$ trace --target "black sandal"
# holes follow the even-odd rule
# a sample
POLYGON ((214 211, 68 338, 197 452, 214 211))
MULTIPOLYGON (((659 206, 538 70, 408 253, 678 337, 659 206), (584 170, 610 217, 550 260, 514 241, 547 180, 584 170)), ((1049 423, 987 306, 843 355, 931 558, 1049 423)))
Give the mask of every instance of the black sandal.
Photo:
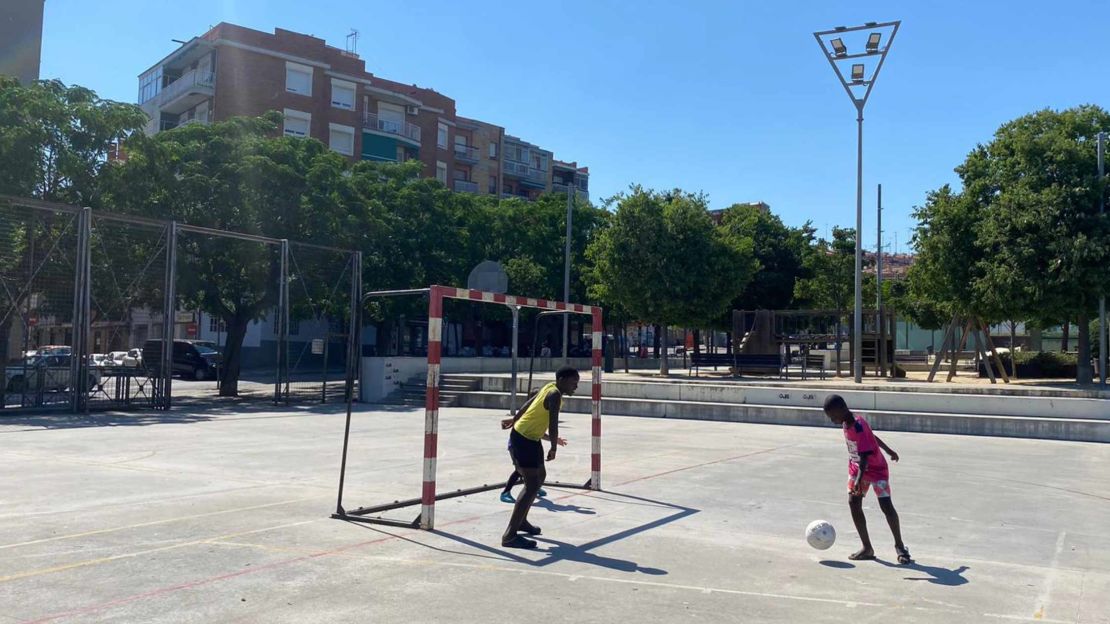
POLYGON ((897 559, 899 564, 906 565, 912 563, 913 561, 910 555, 908 548, 904 547, 898 548, 896 546, 897 559))
POLYGON ((516 548, 530 550, 537 548, 537 543, 534 541, 523 537, 519 535, 515 535, 512 539, 507 542, 502 540, 502 546, 508 548, 516 548))
POLYGON ((526 522, 521 525, 520 530, 529 535, 533 536, 540 535, 542 531, 541 531, 540 527, 531 524, 531 523, 526 522))

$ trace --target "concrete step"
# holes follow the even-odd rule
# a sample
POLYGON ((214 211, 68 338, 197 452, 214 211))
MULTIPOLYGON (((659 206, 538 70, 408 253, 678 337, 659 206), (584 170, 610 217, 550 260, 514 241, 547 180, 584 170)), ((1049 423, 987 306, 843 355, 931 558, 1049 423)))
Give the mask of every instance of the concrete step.
MULTIPOLYGON (((1095 442, 1110 442, 1110 420, 1073 418, 1010 416, 868 409, 863 411, 877 430, 1027 438, 1095 442)), ((602 416, 630 416, 807 426, 832 426, 821 408, 750 403, 741 404, 713 402, 606 397, 602 401, 602 416)), ((480 391, 462 395, 461 407, 508 409, 510 394, 501 392, 480 391)), ((577 396, 564 399, 564 410, 571 413, 591 413, 590 398, 577 396)))
MULTIPOLYGON (((852 409, 868 412, 962 413, 983 415, 1042 418, 1072 418, 1110 421, 1110 401, 1102 398, 1061 395, 1051 391, 1046 395, 1037 390, 1022 394, 969 394, 945 392, 930 392, 929 388, 871 387, 862 388, 840 385, 824 384, 819 381, 794 383, 790 385, 758 383, 744 384, 710 383, 674 379, 656 381, 603 381, 602 397, 614 398, 733 404, 755 404, 794 407, 820 408, 826 395, 832 392, 842 395, 852 409)), ((508 377, 484 377, 482 381, 482 391, 508 393, 512 384, 508 377)), ((528 381, 518 379, 518 392, 523 392, 528 381)))

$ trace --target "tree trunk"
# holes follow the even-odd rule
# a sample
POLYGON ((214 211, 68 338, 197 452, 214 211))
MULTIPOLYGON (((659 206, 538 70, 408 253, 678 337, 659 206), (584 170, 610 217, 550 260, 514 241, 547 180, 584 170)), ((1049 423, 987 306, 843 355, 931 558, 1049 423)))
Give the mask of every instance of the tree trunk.
POLYGON ((694 354, 701 354, 701 333, 700 329, 693 329, 694 335, 693 341, 694 349, 694 354))
POLYGON ((238 396, 238 383, 241 371, 242 353, 242 346, 248 326, 248 319, 235 317, 222 318, 226 325, 227 335, 224 351, 223 367, 221 371, 222 377, 219 390, 219 396, 238 396))
POLYGON ((1091 384, 1093 380, 1093 370, 1091 364, 1090 333, 1090 324, 1088 316, 1085 312, 1081 312, 1077 318, 1078 326, 1077 381, 1080 384, 1091 384))
POLYGON ((1070 321, 1065 321, 1062 330, 1061 352, 1067 352, 1069 345, 1070 321))
POLYGON ((622 316, 621 323, 621 334, 622 340, 621 344, 626 374, 630 372, 629 356, 630 355, 627 324, 624 318, 622 316))
POLYGON ((656 356, 660 358, 660 374, 665 376, 669 375, 668 341, 665 334, 666 330, 666 326, 660 325, 656 325, 655 346, 656 356))
POLYGON ((654 327, 653 337, 653 341, 654 357, 659 358, 660 354, 661 333, 659 324, 655 324, 654 327))
POLYGON ((1011 320, 1010 323, 1010 369, 1009 373, 1012 379, 1017 379, 1016 370, 1016 321, 1011 320))

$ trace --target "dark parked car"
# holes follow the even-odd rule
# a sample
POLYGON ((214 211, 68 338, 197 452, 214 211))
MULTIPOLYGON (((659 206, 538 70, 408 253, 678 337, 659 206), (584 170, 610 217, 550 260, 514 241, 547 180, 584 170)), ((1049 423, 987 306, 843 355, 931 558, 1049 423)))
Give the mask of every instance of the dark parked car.
MULTIPOLYGON (((199 344, 194 340, 173 340, 172 373, 183 378, 201 381, 216 378, 223 358, 220 353, 205 344, 199 344)), ((151 374, 156 375, 160 374, 162 359, 162 340, 148 340, 144 345, 142 352, 142 361, 144 366, 151 374)))

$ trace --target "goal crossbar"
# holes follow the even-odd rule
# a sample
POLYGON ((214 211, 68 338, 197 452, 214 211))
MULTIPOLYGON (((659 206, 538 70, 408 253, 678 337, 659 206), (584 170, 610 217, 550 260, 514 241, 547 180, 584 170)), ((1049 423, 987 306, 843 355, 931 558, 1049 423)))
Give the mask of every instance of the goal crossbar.
MULTIPOLYGON (((600 414, 602 371, 602 307, 502 294, 469 289, 434 285, 427 288, 370 292, 363 296, 364 301, 370 298, 426 294, 428 298, 428 318, 427 363, 422 490, 419 497, 348 510, 343 507, 344 484, 351 423, 353 392, 349 393, 336 510, 331 517, 345 520, 432 530, 434 526, 436 501, 503 488, 503 483, 487 484, 437 494, 436 481, 441 363, 442 359, 443 303, 446 298, 504 305, 517 309, 528 308, 591 316, 592 325, 591 449, 591 470, 589 479, 583 484, 550 482, 546 485, 570 488, 601 490, 601 423, 600 414), (420 514, 412 521, 395 520, 371 515, 420 504, 420 514)), ((513 359, 517 356, 514 348, 513 359)))

